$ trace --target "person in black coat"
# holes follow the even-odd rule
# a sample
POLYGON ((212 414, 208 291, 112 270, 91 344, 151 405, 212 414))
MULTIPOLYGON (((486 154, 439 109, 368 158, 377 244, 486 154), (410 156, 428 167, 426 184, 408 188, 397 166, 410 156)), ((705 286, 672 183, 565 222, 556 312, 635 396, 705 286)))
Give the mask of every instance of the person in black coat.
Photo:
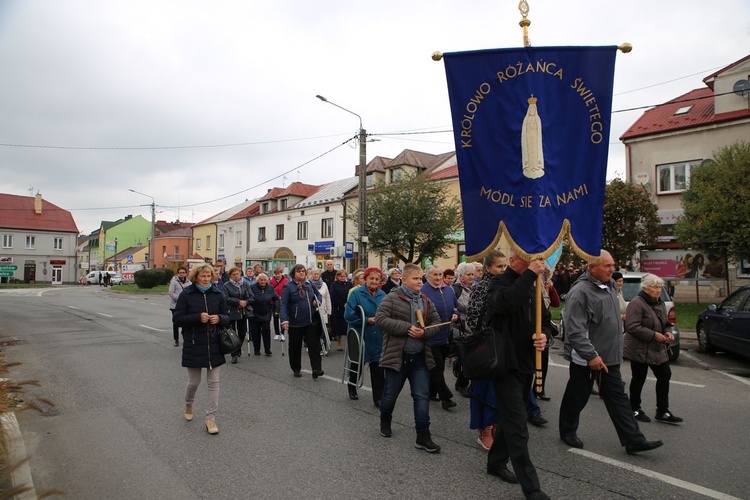
POLYGON ((182 358, 182 366, 188 368, 188 380, 185 395, 185 404, 184 417, 190 422, 193 418, 193 405, 196 393, 201 381, 202 367, 207 369, 208 400, 205 417, 205 425, 210 434, 218 434, 215 418, 218 409, 220 368, 226 361, 220 350, 217 330, 221 326, 228 326, 230 322, 228 306, 223 296, 212 283, 214 271, 210 264, 201 264, 194 267, 190 274, 191 283, 179 297, 173 315, 173 323, 182 328, 183 343, 182 358))
POLYGON ((387 281, 383 284, 381 289, 387 294, 394 288, 400 287, 401 283, 401 271, 397 268, 393 268, 388 271, 387 281))
POLYGON ((339 269, 336 275, 336 279, 330 287, 330 295, 332 308, 331 321, 333 336, 338 339, 337 349, 341 351, 341 340, 346 334, 348 327, 344 317, 346 304, 352 284, 347 279, 347 275, 345 270, 339 269))
POLYGON ((535 319, 534 285, 538 277, 545 269, 544 259, 525 260, 511 250, 508 267, 504 273, 495 275, 490 280, 486 301, 487 313, 493 330, 507 339, 509 370, 501 376, 493 380, 498 405, 499 423, 487 460, 487 473, 499 477, 506 482, 520 484, 527 498, 549 499, 541 490, 538 476, 529 455, 526 404, 530 396, 535 366, 535 350, 543 351, 546 345, 546 337, 550 330, 550 312, 543 307, 541 339, 532 338, 536 328, 535 319), (515 474, 508 469, 507 463, 510 458, 515 474))
POLYGON ((269 283, 269 278, 264 272, 256 276, 256 283, 251 286, 251 291, 255 299, 253 306, 253 315, 249 319, 251 335, 256 354, 260 352, 262 338, 266 356, 272 356, 270 345, 270 322, 274 314, 278 315, 280 298, 276 293, 273 287, 269 283))
MULTIPOLYGON (((229 273, 230 279, 225 283, 221 291, 228 305, 230 318, 233 327, 237 330, 240 341, 240 345, 237 350, 231 353, 231 363, 236 364, 241 354, 248 327, 247 318, 252 312, 251 308, 254 301, 254 298, 249 285, 243 278, 241 269, 235 266, 230 269, 229 273)), ((255 354, 260 355, 259 348, 256 348, 255 354)))

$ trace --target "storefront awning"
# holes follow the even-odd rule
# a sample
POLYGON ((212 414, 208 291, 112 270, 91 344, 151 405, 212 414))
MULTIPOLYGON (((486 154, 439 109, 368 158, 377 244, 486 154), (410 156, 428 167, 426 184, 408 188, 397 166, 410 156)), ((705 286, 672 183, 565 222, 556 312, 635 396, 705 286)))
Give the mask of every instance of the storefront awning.
POLYGON ((264 247, 260 248, 254 248, 249 250, 246 257, 246 260, 293 260, 295 259, 294 255, 290 249, 286 247, 264 247))

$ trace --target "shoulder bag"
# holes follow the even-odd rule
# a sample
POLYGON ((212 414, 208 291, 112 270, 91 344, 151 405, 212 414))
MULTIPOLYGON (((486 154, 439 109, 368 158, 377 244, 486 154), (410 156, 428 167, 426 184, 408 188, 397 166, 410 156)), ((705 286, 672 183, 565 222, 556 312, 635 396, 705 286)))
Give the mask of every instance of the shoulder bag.
POLYGON ((497 331, 490 326, 470 335, 463 336, 457 340, 460 353, 463 373, 468 379, 479 380, 496 379, 506 374, 510 368, 509 357, 509 348, 507 336, 497 331))
POLYGON ((241 341, 236 330, 230 326, 231 327, 225 327, 223 326, 218 328, 218 335, 219 345, 221 353, 225 355, 238 351, 241 347, 242 342, 241 341))

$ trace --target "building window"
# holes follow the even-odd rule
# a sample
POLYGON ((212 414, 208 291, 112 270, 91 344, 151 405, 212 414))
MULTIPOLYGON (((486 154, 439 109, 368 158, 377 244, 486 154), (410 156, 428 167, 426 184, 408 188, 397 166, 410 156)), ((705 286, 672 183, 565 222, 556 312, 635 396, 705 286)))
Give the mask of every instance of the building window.
POLYGON ((4 234, 3 237, 3 242, 2 247, 5 248, 13 248, 13 235, 9 234, 4 234))
POLYGON ((404 173, 403 169, 399 168, 395 168, 393 169, 392 170, 392 175, 391 180, 392 182, 396 182, 402 179, 404 174, 404 173))
POLYGON ((368 188, 372 188, 374 185, 374 178, 372 174, 370 174, 366 176, 366 187, 368 188))
POLYGON ((63 248, 63 238, 59 237, 55 237, 53 241, 53 249, 56 250, 62 250, 63 248))
POLYGON ((237 247, 241 247, 243 246, 242 235, 242 231, 238 231, 235 233, 236 237, 236 241, 235 246, 237 247))
POLYGON ((174 252, 173 256, 174 260, 179 260, 179 253, 180 249, 179 245, 174 245, 174 252))
POLYGON ((675 111, 673 115, 676 116, 687 114, 691 109, 694 106, 690 105, 688 106, 684 106, 679 108, 675 111))
POLYGON ((322 219, 321 230, 321 238, 329 238, 333 237, 333 218, 329 218, 325 219, 322 219))
POLYGON ((201 239, 202 238, 197 238, 196 241, 196 249, 199 250, 200 250, 202 246, 201 239))
POLYGON ((264 202, 261 206, 261 213, 267 213, 269 210, 269 204, 268 202, 264 202))
POLYGON ((206 249, 209 250, 211 249, 211 237, 212 236, 208 235, 206 237, 206 249))
POLYGON ((686 190, 689 186, 691 169, 701 165, 701 160, 677 163, 673 164, 657 166, 658 194, 678 193, 686 190))
POLYGON ((280 210, 284 210, 287 209, 288 205, 288 199, 283 199, 281 200, 280 201, 280 210))
POLYGON ((225 235, 222 233, 221 232, 218 236, 218 249, 220 250, 224 250, 225 244, 224 239, 225 241, 225 235))
POLYGON ((304 216, 305 215, 305 211, 303 210, 301 210, 300 213, 301 216, 304 216))
POLYGON ((308 222, 306 221, 301 221, 297 223, 297 239, 300 240, 304 240, 308 239, 308 222))
POLYGON ((259 242, 266 241, 266 228, 264 227, 259 227, 258 230, 258 240, 259 242))
POLYGON ((26 244, 25 248, 28 249, 35 249, 35 236, 26 235, 26 244))
POLYGON ((283 240, 284 238, 284 225, 282 224, 278 224, 280 225, 276 225, 276 240, 283 240))

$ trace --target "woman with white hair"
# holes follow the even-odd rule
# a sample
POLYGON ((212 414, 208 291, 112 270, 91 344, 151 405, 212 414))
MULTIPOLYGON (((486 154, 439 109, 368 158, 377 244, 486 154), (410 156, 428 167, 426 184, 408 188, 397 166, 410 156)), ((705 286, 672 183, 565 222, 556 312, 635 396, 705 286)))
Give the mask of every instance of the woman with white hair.
POLYGON ((684 421, 669 411, 669 384, 671 376, 668 348, 669 342, 674 340, 665 307, 660 297, 664 281, 654 274, 646 274, 641 280, 641 292, 628 303, 625 319, 624 358, 630 360, 632 376, 630 386, 630 403, 636 419, 642 422, 652 421, 641 408, 641 394, 649 367, 656 378, 656 393, 657 405, 656 420, 674 424, 684 421))
MULTIPOLYGON (((463 262, 457 266, 456 271, 457 278, 452 286, 457 298, 457 306, 460 316, 460 324, 459 328, 462 333, 471 333, 466 324, 466 318, 470 297, 476 285, 475 279, 475 267, 473 263, 463 262)), ((463 397, 470 397, 469 388, 470 381, 462 374, 460 357, 456 357, 453 363, 453 372, 456 377, 455 388, 463 397)))

